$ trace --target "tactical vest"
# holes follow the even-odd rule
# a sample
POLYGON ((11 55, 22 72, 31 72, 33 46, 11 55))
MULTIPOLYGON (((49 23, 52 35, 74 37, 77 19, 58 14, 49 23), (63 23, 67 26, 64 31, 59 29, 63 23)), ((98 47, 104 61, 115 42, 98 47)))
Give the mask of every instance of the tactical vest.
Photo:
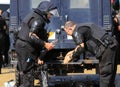
POLYGON ((100 40, 107 32, 103 29, 101 28, 103 27, 100 27, 93 23, 82 23, 84 24, 80 24, 79 27, 81 26, 85 26, 90 28, 92 33, 92 37, 97 40, 100 40))
POLYGON ((83 23, 85 24, 80 24, 79 27, 81 27, 85 26, 90 28, 91 32, 91 38, 90 36, 89 41, 88 39, 85 43, 87 50, 93 54, 98 58, 101 57, 107 47, 110 46, 112 49, 115 45, 116 46, 117 43, 116 42, 115 38, 111 37, 105 30, 98 26, 92 23, 83 23))
POLYGON ((29 14, 23 21, 21 25, 21 29, 18 34, 18 38, 25 41, 29 41, 29 33, 30 29, 29 28, 29 22, 30 22, 32 18, 34 18, 33 14, 29 14))
MULTIPOLYGON (((27 15, 27 16, 23 21, 21 27, 21 29, 18 34, 18 38, 24 41, 28 41, 29 43, 29 34, 31 26, 31 24, 35 19, 39 19, 45 24, 46 23, 44 19, 43 20, 42 16, 39 15, 33 12, 31 14, 27 15)), ((40 31, 42 32, 38 32, 43 34, 40 35, 40 36, 42 40, 47 41, 47 37, 46 33, 42 33, 44 32, 45 32, 44 26, 43 25, 43 30, 40 31), (45 38, 45 39, 44 40, 44 38, 45 38)))

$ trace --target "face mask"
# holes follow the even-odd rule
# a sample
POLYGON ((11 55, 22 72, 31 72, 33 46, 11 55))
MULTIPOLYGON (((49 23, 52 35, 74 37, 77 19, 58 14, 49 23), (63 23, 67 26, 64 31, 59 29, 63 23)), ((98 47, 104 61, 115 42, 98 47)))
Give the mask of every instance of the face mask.
POLYGON ((57 9, 54 9, 48 12, 50 13, 54 16, 59 17, 59 14, 57 9))

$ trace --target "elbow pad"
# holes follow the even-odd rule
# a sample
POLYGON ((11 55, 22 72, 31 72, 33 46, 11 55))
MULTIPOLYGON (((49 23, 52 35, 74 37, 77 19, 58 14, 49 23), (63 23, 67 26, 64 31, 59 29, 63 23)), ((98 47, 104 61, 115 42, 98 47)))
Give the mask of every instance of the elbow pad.
MULTIPOLYGON (((31 32, 36 34, 37 32, 38 34, 39 28, 40 30, 42 26, 42 22, 40 20, 37 19, 35 20, 31 23, 30 33, 31 32)), ((44 41, 38 38, 31 34, 29 37, 30 38, 30 42, 32 45, 40 47, 38 46, 44 46, 44 41)))
POLYGON ((74 40, 77 45, 78 45, 83 42, 83 35, 75 31, 74 33, 73 31, 73 35, 72 35, 74 40))
POLYGON ((36 45, 40 46, 38 45, 43 46, 44 46, 44 41, 35 37, 36 36, 32 35, 30 37, 30 43, 35 45, 38 46, 36 45))
POLYGON ((42 24, 43 26, 43 23, 39 20, 34 20, 31 25, 30 32, 38 32, 39 29, 43 28, 42 24))
POLYGON ((73 52, 72 59, 73 60, 75 60, 79 58, 80 56, 85 50, 84 48, 80 46, 78 49, 77 47, 77 51, 73 52))

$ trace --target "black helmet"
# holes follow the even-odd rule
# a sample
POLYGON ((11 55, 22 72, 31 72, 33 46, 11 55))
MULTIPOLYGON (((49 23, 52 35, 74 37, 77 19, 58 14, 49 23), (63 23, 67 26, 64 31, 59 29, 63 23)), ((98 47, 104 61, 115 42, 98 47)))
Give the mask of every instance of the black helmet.
POLYGON ((58 12, 57 7, 56 5, 48 1, 44 1, 42 2, 38 5, 37 9, 41 11, 48 12, 55 16, 59 16, 58 12))

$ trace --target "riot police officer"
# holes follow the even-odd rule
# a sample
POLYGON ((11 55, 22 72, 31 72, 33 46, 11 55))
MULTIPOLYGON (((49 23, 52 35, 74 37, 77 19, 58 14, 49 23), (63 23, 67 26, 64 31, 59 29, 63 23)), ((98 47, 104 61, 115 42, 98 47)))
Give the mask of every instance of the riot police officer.
POLYGON ((112 19, 112 25, 113 23, 112 30, 112 35, 116 37, 117 42, 118 40, 119 47, 118 45, 118 50, 117 54, 116 54, 118 59, 118 63, 120 63, 120 57, 119 59, 120 53, 120 13, 119 8, 120 10, 119 1, 120 0, 115 0, 115 2, 113 4, 112 19))
POLYGON ((9 60, 8 52, 10 47, 10 43, 9 32, 9 19, 10 13, 10 9, 7 10, 2 13, 2 18, 5 20, 6 24, 5 38, 5 45, 4 49, 3 54, 5 58, 4 59, 4 66, 7 66, 8 65, 10 61, 9 60))
POLYGON ((38 64, 43 64, 44 60, 45 59, 38 57, 41 55, 40 52, 42 49, 51 50, 54 46, 54 45, 48 42, 48 36, 47 32, 45 28, 45 24, 50 22, 51 15, 52 16, 58 16, 58 14, 57 7, 52 3, 48 1, 44 1, 40 3, 39 6, 26 16, 21 25, 21 29, 18 34, 17 38, 16 45, 15 45, 18 58, 18 67, 17 67, 19 71, 20 75, 19 84, 17 84, 17 86, 24 87, 34 87, 33 84, 34 77, 33 73, 34 69, 33 69, 36 59, 38 62, 38 64))
POLYGON ((2 56, 5 49, 5 40, 6 32, 5 34, 6 30, 6 23, 4 19, 2 18, 1 13, 2 15, 2 10, 0 8, 0 73, 1 75, 1 70, 3 62, 3 57, 2 56))
POLYGON ((113 24, 112 31, 112 35, 116 37, 116 39, 118 42, 119 46, 118 47, 118 51, 116 55, 116 56, 118 59, 118 63, 120 63, 120 57, 119 59, 120 53, 120 25, 119 20, 120 22, 120 16, 119 18, 120 14, 120 13, 115 13, 114 17, 113 18, 113 22, 112 20, 113 24))
POLYGON ((70 21, 66 22, 66 23, 64 27, 64 29, 67 34, 72 36, 74 41, 75 41, 77 46, 76 47, 73 51, 68 52, 66 56, 65 55, 64 64, 66 64, 70 61, 73 60, 77 60, 75 59, 79 58, 80 54, 84 52, 84 51, 88 51, 90 52, 98 58, 100 62, 99 63, 100 83, 100 87, 115 87, 114 80, 115 80, 116 70, 117 66, 115 56, 117 48, 118 43, 117 42, 114 38, 115 37, 112 37, 102 29, 94 24, 90 23, 82 24, 78 25, 75 23, 71 21, 70 21))

